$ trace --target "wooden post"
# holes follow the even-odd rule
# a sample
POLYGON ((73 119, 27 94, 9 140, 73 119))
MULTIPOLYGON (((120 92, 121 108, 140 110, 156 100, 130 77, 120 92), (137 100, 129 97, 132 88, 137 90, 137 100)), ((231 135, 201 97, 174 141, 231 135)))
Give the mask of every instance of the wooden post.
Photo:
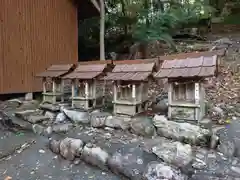
POLYGON ((44 76, 43 81, 43 93, 46 93, 46 82, 47 84, 46 79, 44 76))
POLYGON ((117 86, 116 82, 114 82, 113 89, 113 94, 114 98, 113 99, 115 103, 117 100, 117 86))
POLYGON ((113 83, 113 107, 114 105, 113 110, 113 114, 116 114, 116 108, 117 94, 117 83, 115 80, 113 83))
POLYGON ((54 78, 52 81, 52 91, 54 95, 56 92, 56 83, 54 78))
POLYGON ((61 80, 60 89, 61 93, 60 91, 61 95, 61 101, 63 104, 64 100, 64 94, 65 96, 64 91, 64 80, 61 80))
POLYGON ((72 108, 74 108, 74 103, 73 103, 75 95, 75 80, 71 80, 72 92, 72 108))
POLYGON ((143 95, 144 91, 143 93, 143 85, 144 87, 143 82, 141 82, 140 87, 139 99, 140 101, 144 101, 146 100, 142 98, 145 97, 143 95))
POLYGON ((92 94, 93 92, 93 107, 96 107, 96 97, 97 99, 96 90, 96 79, 93 79, 92 94))
POLYGON ((89 98, 88 100, 89 94, 89 85, 87 81, 86 80, 85 87, 85 97, 86 103, 85 101, 86 105, 85 103, 85 109, 86 109, 90 108, 88 107, 89 103, 88 105, 89 98))
POLYGON ((168 88, 168 117, 171 118, 172 110, 172 106, 171 108, 172 102, 172 94, 173 88, 172 83, 169 83, 168 88))
POLYGON ((132 96, 134 103, 136 100, 136 85, 134 83, 132 86, 132 96))
POLYGON ((57 87, 56 83, 56 79, 53 78, 52 81, 52 103, 55 104, 56 104, 56 87, 57 89, 56 85, 57 87))
POLYGON ((46 87, 47 81, 45 76, 43 79, 43 101, 45 101, 46 100, 45 95, 45 94, 47 91, 46 92, 46 87))
MULTIPOLYGON (((200 96, 199 91, 200 93, 200 88, 199 83, 195 83, 195 104, 199 105, 200 103, 200 96)), ((196 108, 195 113, 195 120, 199 121, 199 108, 196 108)))
POLYGON ((103 98, 102 101, 102 105, 106 104, 105 103, 105 98, 106 84, 106 80, 104 80, 103 89, 102 94, 103 98))

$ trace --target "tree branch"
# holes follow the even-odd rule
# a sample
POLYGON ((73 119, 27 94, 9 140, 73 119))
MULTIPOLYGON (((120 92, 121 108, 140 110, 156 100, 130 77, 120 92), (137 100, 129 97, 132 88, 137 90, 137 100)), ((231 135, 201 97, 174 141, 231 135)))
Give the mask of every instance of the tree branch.
POLYGON ((90 0, 91 2, 98 11, 100 12, 100 6, 98 2, 96 1, 98 0, 90 0))

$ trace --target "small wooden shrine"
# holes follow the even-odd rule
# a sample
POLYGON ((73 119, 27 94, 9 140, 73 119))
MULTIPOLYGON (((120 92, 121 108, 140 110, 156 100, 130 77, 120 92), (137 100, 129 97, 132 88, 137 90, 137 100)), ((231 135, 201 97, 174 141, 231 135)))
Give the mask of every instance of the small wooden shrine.
POLYGON ((147 106, 148 96, 148 90, 151 79, 152 73, 156 68, 154 61, 142 60, 136 60, 132 61, 114 61, 115 66, 112 72, 107 74, 107 76, 103 78, 108 81, 113 81, 113 94, 114 114, 134 116, 135 115, 146 110, 147 106))
POLYGON ((55 104, 59 101, 63 102, 64 100, 64 81, 60 78, 67 74, 71 72, 75 67, 75 65, 73 64, 66 64, 64 65, 54 65, 50 66, 47 70, 41 73, 36 75, 36 77, 39 77, 43 79, 43 101, 45 102, 49 102, 55 104), (50 88, 49 86, 50 84, 50 88))
POLYGON ((103 80, 101 80, 104 75, 105 75, 107 71, 111 70, 112 65, 111 61, 90 61, 88 62, 83 62, 79 64, 75 70, 71 73, 63 77, 63 79, 69 79, 71 80, 72 88, 72 108, 76 108, 88 110, 96 107, 99 106, 103 105, 104 101, 105 89, 105 85, 103 80))
POLYGON ((194 122, 199 122, 205 115, 205 93, 204 82, 205 78, 211 77, 217 74, 217 60, 218 56, 211 53, 201 53, 200 57, 198 53, 189 53, 184 56, 179 56, 175 55, 172 60, 167 57, 165 58, 168 60, 164 60, 159 71, 153 76, 157 79, 167 78, 168 82, 168 117, 171 119, 187 121, 194 122))

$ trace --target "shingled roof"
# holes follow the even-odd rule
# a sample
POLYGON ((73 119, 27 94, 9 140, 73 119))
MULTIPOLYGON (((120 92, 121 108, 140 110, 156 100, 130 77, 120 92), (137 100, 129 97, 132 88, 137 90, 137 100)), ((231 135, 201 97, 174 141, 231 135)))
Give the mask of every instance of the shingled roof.
POLYGON ((99 64, 93 65, 95 64, 82 65, 80 64, 73 72, 63 77, 65 79, 90 79, 95 78, 101 74, 107 66, 107 64, 99 64))
POLYGON ((177 59, 177 57, 173 60, 164 60, 159 71, 153 76, 156 78, 176 78, 185 77, 183 78, 192 77, 210 77, 215 75, 216 74, 217 66, 217 60, 218 56, 216 55, 209 55, 205 56, 201 56, 192 58, 187 57, 184 59, 177 59))
POLYGON ((63 64, 61 65, 53 65, 51 66, 45 71, 36 75, 36 77, 50 77, 52 78, 61 77, 65 75, 73 70, 75 66, 74 64, 63 64))
POLYGON ((135 81, 139 81, 146 80, 151 74, 154 68, 155 64, 155 63, 151 62, 153 63, 142 63, 136 64, 138 63, 130 64, 125 64, 121 63, 117 64, 116 65, 111 73, 108 73, 106 77, 103 78, 106 80, 113 80, 113 81, 117 80, 130 81, 128 80, 135 81))

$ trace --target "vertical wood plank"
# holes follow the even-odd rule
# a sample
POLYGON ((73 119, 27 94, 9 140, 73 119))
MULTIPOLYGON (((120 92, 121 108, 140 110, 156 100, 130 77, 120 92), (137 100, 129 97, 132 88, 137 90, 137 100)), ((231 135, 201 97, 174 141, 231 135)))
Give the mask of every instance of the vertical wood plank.
POLYGON ((42 91, 43 89, 41 78, 35 78, 36 74, 44 70, 52 64, 60 63, 64 64, 69 63, 77 63, 78 57, 77 26, 77 9, 70 0, 0 0, 0 94, 11 93, 21 93, 42 91))

